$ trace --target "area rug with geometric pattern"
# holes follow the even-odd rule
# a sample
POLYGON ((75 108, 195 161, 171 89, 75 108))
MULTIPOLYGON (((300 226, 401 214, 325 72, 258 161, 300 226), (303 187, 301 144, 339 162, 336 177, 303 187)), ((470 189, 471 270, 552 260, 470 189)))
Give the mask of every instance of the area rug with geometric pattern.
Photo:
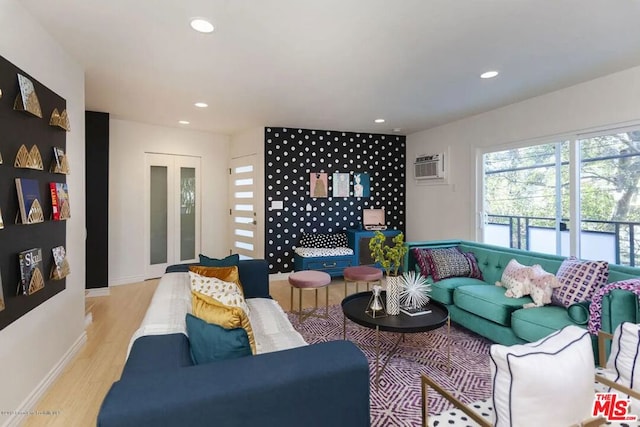
MULTIPOLYGON (((491 396, 491 383, 489 361, 489 349, 492 342, 452 323, 449 335, 445 326, 430 332, 406 334, 380 378, 379 387, 375 386, 375 330, 366 328, 347 320, 347 339, 355 343, 367 356, 370 368, 370 391, 371 419, 373 427, 413 427, 421 426, 421 374, 426 374, 465 403, 470 403, 491 396), (449 375, 446 368, 447 352, 447 340, 450 340, 450 351, 451 371, 449 375)), ((329 306, 329 319, 309 317, 300 325, 297 314, 288 313, 289 318, 295 328, 309 344, 343 339, 343 313, 340 305, 329 306)), ((394 344, 398 334, 382 332, 380 363, 384 363, 386 356, 394 344)), ((431 413, 439 413, 451 406, 445 399, 432 392, 429 396, 429 409, 431 413)))

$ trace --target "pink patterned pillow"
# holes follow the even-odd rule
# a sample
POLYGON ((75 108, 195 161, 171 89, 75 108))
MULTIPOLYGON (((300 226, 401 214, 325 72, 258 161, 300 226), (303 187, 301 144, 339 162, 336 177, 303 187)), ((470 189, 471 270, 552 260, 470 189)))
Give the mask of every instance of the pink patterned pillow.
MULTIPOLYGON (((533 267, 521 265, 516 259, 511 259, 503 271, 500 282, 496 282, 496 286, 502 286, 509 290, 512 288, 525 289, 529 286, 533 275, 533 267)), ((525 295, 529 293, 526 291, 525 295)))
POLYGON ((552 297, 553 304, 559 305, 567 307, 571 304, 591 299, 592 295, 602 286, 607 283, 609 273, 608 262, 604 261, 581 261, 574 257, 571 257, 564 260, 557 272, 556 276, 561 284, 558 288, 554 289, 552 297))

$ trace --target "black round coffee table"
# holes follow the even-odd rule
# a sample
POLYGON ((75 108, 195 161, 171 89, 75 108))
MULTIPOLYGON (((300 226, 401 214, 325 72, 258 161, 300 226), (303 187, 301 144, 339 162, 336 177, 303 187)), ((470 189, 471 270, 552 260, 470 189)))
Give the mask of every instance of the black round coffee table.
MULTIPOLYGON (((341 304, 344 315, 343 338, 346 339, 346 318, 364 327, 376 330, 376 387, 378 386, 380 377, 384 371, 388 362, 395 353, 400 342, 406 333, 416 333, 427 332, 447 325, 447 371, 450 372, 450 322, 448 309, 442 304, 432 300, 425 306, 425 310, 431 310, 430 313, 412 316, 402 313, 395 315, 388 315, 381 317, 373 317, 365 312, 371 299, 372 291, 353 294, 345 298, 341 304), (380 331, 385 332, 399 333, 397 340, 388 355, 382 367, 379 367, 380 349, 380 331)), ((387 301, 384 290, 381 295, 383 301, 387 301)))

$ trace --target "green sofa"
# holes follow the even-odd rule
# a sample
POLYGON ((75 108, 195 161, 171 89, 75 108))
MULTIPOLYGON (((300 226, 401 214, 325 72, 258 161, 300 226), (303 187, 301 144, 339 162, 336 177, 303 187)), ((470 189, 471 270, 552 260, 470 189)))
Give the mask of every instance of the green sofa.
MULTIPOLYGON (((575 304, 567 308, 552 305, 523 309, 522 305, 533 301, 527 296, 522 298, 509 298, 504 295, 505 289, 494 284, 501 279, 505 265, 514 258, 523 265, 539 264, 547 271, 555 274, 565 257, 501 247, 464 240, 448 240, 444 241, 406 242, 408 250, 404 262, 405 270, 417 270, 416 261, 413 255, 413 248, 435 248, 458 247, 464 252, 472 252, 475 256, 483 276, 483 280, 466 277, 456 277, 444 279, 432 284, 431 298, 446 305, 449 309, 451 320, 497 343, 509 345, 535 341, 571 324, 586 328, 588 320, 588 304, 575 304)), ((624 321, 640 323, 640 315, 638 297, 631 292, 623 290, 613 290, 602 300, 602 330, 612 333, 618 324, 624 321)), ((640 277, 640 268, 609 264, 609 283, 640 277)), ((594 349, 597 341, 594 336, 594 349)))

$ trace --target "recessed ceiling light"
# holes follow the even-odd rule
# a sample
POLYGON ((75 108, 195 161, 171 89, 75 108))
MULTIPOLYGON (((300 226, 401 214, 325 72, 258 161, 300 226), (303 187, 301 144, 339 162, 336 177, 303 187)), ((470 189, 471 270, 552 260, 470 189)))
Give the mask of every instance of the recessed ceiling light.
POLYGON ((178 123, 182 125, 186 125, 190 124, 190 122, 185 120, 179 120, 178 123))
POLYGON ((203 33, 210 33, 214 31, 214 27, 208 20, 201 18, 195 18, 190 21, 190 26, 196 31, 203 33))
POLYGON ((208 107, 208 104, 203 102, 196 102, 194 105, 199 108, 204 108, 208 107))
POLYGON ((384 119, 378 118, 380 119, 375 119, 374 122, 377 123, 384 123, 385 121, 385 119, 384 119))
POLYGON ((393 132, 401 132, 401 128, 393 128, 393 130, 392 128, 393 132))
POLYGON ((488 71, 483 73, 479 76, 483 79, 488 79, 496 77, 499 73, 498 71, 488 71))

